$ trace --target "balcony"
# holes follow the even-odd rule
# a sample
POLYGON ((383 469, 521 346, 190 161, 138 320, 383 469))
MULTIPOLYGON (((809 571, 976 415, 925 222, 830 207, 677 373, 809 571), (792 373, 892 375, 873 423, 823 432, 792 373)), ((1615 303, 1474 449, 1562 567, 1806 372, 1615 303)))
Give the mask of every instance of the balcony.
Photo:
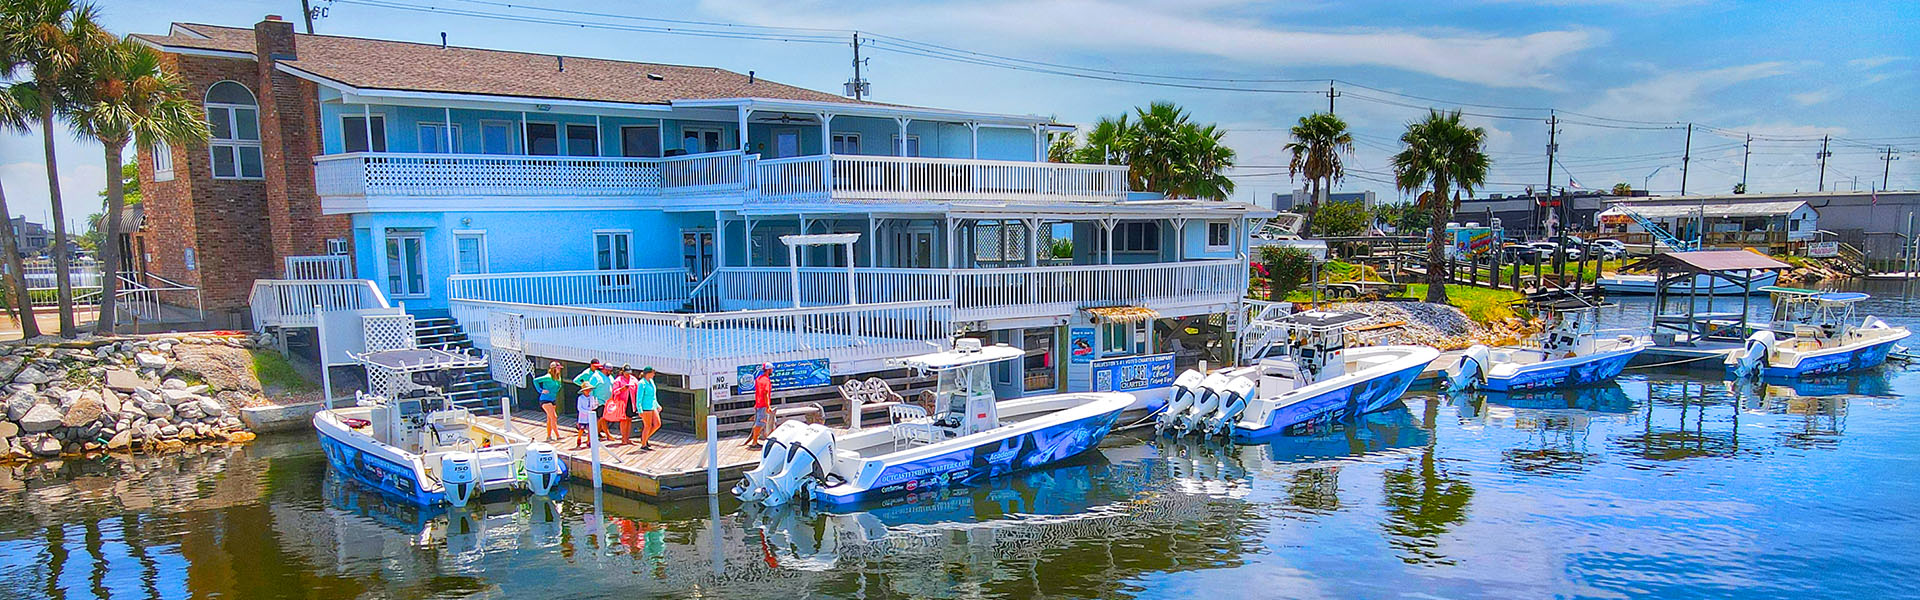
POLYGON ((768 160, 734 151, 659 158, 578 157, 395 153, 353 153, 315 157, 315 185, 330 214, 443 205, 442 198, 579 198, 593 206, 619 206, 623 200, 636 207, 646 200, 712 197, 764 204, 848 201, 991 200, 1061 201, 1120 200, 1127 194, 1126 167, 1013 161, 850 155, 821 155, 768 160))

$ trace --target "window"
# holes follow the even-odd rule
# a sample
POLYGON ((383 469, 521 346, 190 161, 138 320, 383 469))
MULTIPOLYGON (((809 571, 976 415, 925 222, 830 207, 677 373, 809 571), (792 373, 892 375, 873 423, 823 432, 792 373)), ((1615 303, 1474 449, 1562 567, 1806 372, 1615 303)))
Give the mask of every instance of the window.
POLYGON ((427 293, 423 256, 424 236, 422 232, 412 231, 391 231, 387 233, 386 246, 387 284, 389 297, 425 297, 427 293))
MULTIPOLYGON (((631 232, 623 230, 603 230, 594 232, 595 258, 595 269, 606 271, 626 270, 631 268, 631 232)), ((627 274, 609 276, 601 276, 598 283, 602 287, 626 287, 632 285, 631 276, 627 274)))
POLYGON ((788 128, 774 131, 774 139, 773 158, 779 158, 791 157, 800 155, 801 135, 800 130, 788 128))
POLYGON ((514 154, 516 147, 512 134, 513 125, 510 121, 490 120, 483 120, 479 123, 482 142, 481 152, 485 154, 514 154))
POLYGON ((566 126, 567 137, 566 152, 568 156, 596 156, 600 155, 598 140, 598 128, 594 125, 570 124, 566 126))
POLYGON ((327 255, 340 256, 350 255, 350 250, 349 241, 345 238, 332 238, 327 240, 326 247, 327 255))
POLYGON ((244 86, 234 81, 221 81, 211 86, 207 92, 205 104, 207 118, 211 131, 209 143, 214 177, 222 179, 255 179, 263 177, 263 163, 258 122, 258 109, 254 95, 244 86))
POLYGON ((621 131, 621 139, 622 155, 628 157, 661 157, 660 131, 659 126, 622 126, 621 131))
POLYGON ((1223 221, 1212 221, 1207 223, 1206 251, 1217 252, 1229 250, 1232 244, 1231 235, 1231 223, 1223 221))
POLYGON ((689 154, 718 151, 721 147, 722 133, 720 129, 714 128, 683 128, 682 137, 682 149, 689 154))
MULTIPOLYGON (((1118 224, 1111 233, 1115 252, 1126 253, 1149 253, 1158 252, 1160 248, 1159 229, 1158 224, 1153 222, 1128 222, 1118 224)), ((1107 239, 1103 236, 1096 242, 1104 249, 1107 239)))
POLYGON ((890 137, 890 152, 901 156, 916 157, 921 156, 920 149, 920 138, 916 135, 908 135, 906 138, 906 144, 903 152, 901 145, 900 138, 897 134, 890 137))
POLYGON ((419 122, 418 126, 419 148, 421 153, 456 153, 460 141, 460 125, 441 122, 419 122))
POLYGON ((704 280, 716 268, 715 245, 714 233, 710 230, 698 229, 682 229, 682 239, 683 265, 687 271, 689 281, 696 282, 704 280))
POLYGON ((487 272, 487 262, 484 232, 474 231, 470 232, 455 232, 455 274, 478 274, 487 272))
POLYGON ((558 139, 558 125, 553 123, 538 123, 530 122, 525 124, 525 138, 527 145, 527 153, 531 155, 551 156, 561 154, 558 139))
POLYGON ((860 135, 856 133, 838 133, 832 135, 831 146, 830 146, 832 154, 837 154, 856 155, 860 154, 860 135))
POLYGON ((384 117, 379 115, 371 115, 372 126, 369 132, 366 116, 342 116, 342 126, 345 152, 385 152, 387 149, 384 117))
POLYGON ((163 141, 157 141, 150 148, 153 166, 153 182, 168 181, 173 180, 173 155, 170 146, 163 141))
POLYGON ((1103 326, 1102 337, 1102 355, 1137 353, 1145 353, 1143 326, 1145 322, 1139 323, 1109 323, 1103 326))

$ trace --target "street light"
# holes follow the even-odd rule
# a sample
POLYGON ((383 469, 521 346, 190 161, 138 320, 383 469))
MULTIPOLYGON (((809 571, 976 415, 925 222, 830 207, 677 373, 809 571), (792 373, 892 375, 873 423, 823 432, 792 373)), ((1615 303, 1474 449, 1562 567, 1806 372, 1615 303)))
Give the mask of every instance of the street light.
POLYGON ((1661 165, 1648 174, 1643 179, 1643 185, 1642 190, 1647 190, 1650 183, 1650 178, 1661 170, 1664 169, 1666 165, 1661 165))

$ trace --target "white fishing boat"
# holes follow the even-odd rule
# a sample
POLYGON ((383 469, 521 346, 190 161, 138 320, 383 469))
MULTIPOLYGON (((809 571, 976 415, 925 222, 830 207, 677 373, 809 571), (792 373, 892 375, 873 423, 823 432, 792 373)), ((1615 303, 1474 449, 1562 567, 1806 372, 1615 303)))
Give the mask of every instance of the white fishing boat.
POLYGON ((478 420, 467 409, 449 405, 444 392, 452 370, 487 366, 484 357, 435 349, 397 349, 354 355, 368 370, 368 381, 383 393, 356 392, 357 405, 320 410, 312 419, 331 469, 377 491, 414 504, 464 506, 478 495, 491 491, 525 489, 544 496, 558 487, 566 472, 553 446, 478 420))
POLYGON ((1157 429, 1175 435, 1228 435, 1236 439, 1254 439, 1278 434, 1297 425, 1339 419, 1347 419, 1386 408, 1396 402, 1422 370, 1439 355, 1438 350, 1423 346, 1380 346, 1348 348, 1347 329, 1370 318, 1364 314, 1311 311, 1257 323, 1271 335, 1252 352, 1255 364, 1203 374, 1190 370, 1175 379, 1175 390, 1165 409, 1157 417, 1157 429))
POLYGON ((1892 326, 1871 315, 1856 321, 1855 306, 1871 296, 1857 292, 1834 292, 1774 287, 1766 290, 1774 295, 1775 303, 1773 321, 1768 329, 1751 333, 1743 347, 1728 356, 1726 366, 1729 378, 1738 379, 1756 375, 1768 378, 1794 379, 1806 376, 1851 372, 1869 369, 1883 364, 1898 342, 1909 335, 1908 328, 1892 326))
POLYGON ((1620 374, 1633 358, 1650 346, 1652 342, 1623 333, 1604 335, 1597 329, 1599 308, 1577 297, 1532 304, 1544 323, 1543 332, 1520 344, 1509 346, 1474 345, 1463 353, 1460 361, 1448 369, 1445 380, 1448 391, 1459 391, 1472 388, 1501 392, 1578 387, 1611 381, 1620 374))
MULTIPOLYGON (((1762 294, 1761 287, 1773 285, 1777 281, 1778 273, 1773 271, 1760 271, 1752 275, 1751 290, 1740 282, 1709 274, 1695 274, 1690 281, 1683 279, 1668 285, 1667 294, 1733 295, 1762 294)), ((1628 274, 1618 274, 1596 279, 1596 284, 1609 295, 1655 295, 1658 284, 1656 275, 1628 274)))
POLYGON ((1112 392, 1066 393, 999 401, 994 393, 990 365, 1024 357, 1024 351, 1003 344, 983 347, 977 339, 959 338, 953 350, 898 360, 899 366, 935 374, 934 415, 912 404, 892 407, 892 426, 848 432, 796 421, 781 423, 768 438, 759 466, 745 474, 732 490, 741 500, 772 506, 807 500, 826 505, 843 505, 865 500, 975 482, 985 478, 1048 464, 1078 454, 1097 445, 1135 398, 1131 394, 1112 392))

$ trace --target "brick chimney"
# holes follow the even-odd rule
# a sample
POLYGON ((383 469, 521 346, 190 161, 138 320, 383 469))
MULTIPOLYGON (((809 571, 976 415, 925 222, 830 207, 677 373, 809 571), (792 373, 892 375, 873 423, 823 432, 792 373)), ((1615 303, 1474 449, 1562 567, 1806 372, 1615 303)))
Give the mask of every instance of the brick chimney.
POLYGON ((258 80, 255 88, 259 97, 267 214, 269 223, 273 265, 279 265, 286 256, 325 254, 327 239, 346 236, 347 224, 345 216, 323 216, 315 187, 312 160, 320 151, 318 91, 316 84, 276 69, 277 63, 298 60, 298 40, 292 24, 273 14, 254 26, 258 80))

